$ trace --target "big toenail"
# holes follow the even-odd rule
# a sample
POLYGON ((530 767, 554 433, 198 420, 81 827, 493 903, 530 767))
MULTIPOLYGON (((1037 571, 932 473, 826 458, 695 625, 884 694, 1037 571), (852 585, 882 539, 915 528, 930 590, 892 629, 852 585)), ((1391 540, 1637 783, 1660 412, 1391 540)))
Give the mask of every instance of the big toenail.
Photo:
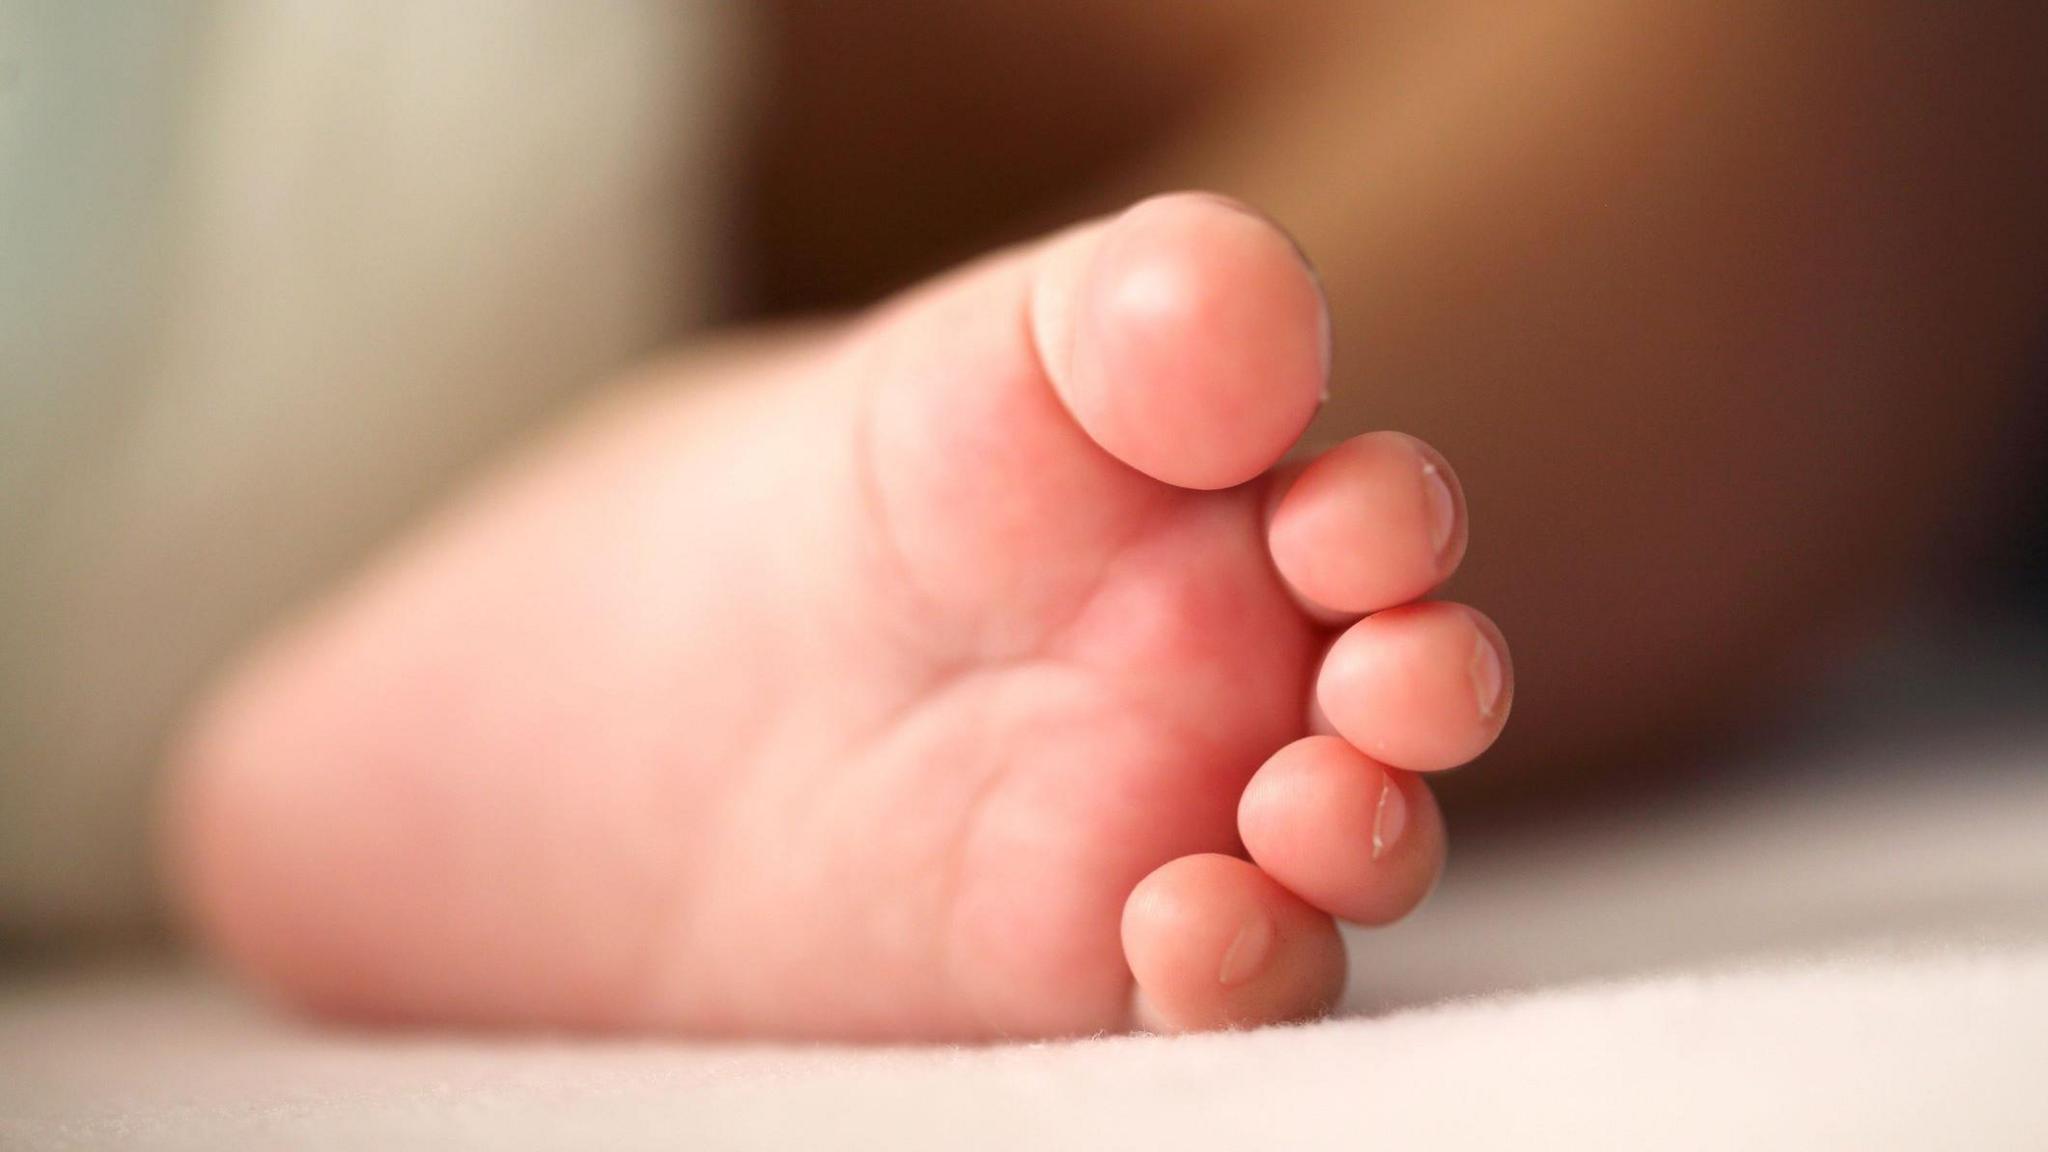
POLYGON ((1271 949, 1274 931, 1271 921, 1264 915, 1255 913, 1241 928, 1223 955, 1219 969, 1219 983, 1226 985, 1239 984, 1249 979, 1262 969, 1271 949))
POLYGON ((1492 719, 1499 704, 1504 685, 1501 655, 1492 640, 1481 630, 1475 627, 1475 645, 1469 664, 1469 673, 1481 718, 1492 719))
POLYGON ((1440 559, 1444 557, 1455 531, 1457 515, 1455 499, 1439 465, 1426 459, 1422 466, 1424 490, 1433 554, 1440 559))
POLYGON ((1383 776, 1381 792, 1376 805, 1372 831, 1372 859, 1378 861, 1399 840, 1408 820, 1408 806, 1403 794, 1392 778, 1383 776))

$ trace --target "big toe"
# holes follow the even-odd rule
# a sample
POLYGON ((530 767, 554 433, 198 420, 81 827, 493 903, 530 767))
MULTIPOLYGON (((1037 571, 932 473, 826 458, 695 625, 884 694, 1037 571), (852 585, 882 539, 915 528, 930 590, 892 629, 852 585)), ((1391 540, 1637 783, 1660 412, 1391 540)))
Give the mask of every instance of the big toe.
POLYGON ((1270 221, 1222 197, 1177 193, 1144 201, 1107 224, 1098 236, 1058 251, 1034 292, 1033 322, 1055 388, 1074 418, 1096 443, 1122 462, 1159 480, 1186 488, 1215 489, 1246 482, 1272 465, 1304 431, 1326 390, 1329 350, 1328 312, 1316 279, 1293 242, 1270 221))
POLYGON ((849 352, 831 368, 851 380, 839 393, 859 443, 844 490, 862 500, 888 549, 943 616, 976 625, 995 603, 1005 618, 1035 623, 1065 615, 1101 576, 1105 555, 1127 544, 1176 488, 1225 489, 1259 477, 1285 454, 1310 422, 1325 387, 1328 323, 1320 288, 1292 242, 1269 221, 1218 197, 1178 193, 1147 200, 1114 218, 1085 224, 976 264, 907 294, 841 346, 849 352))

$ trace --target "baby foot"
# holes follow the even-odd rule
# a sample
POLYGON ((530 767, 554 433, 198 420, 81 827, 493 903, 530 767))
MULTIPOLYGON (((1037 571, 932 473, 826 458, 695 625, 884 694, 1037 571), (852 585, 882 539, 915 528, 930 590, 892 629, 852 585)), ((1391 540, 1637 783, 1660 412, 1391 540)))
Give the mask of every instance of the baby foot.
POLYGON ((632 389, 479 494, 261 650, 203 712, 183 750, 168 820, 174 877, 204 935, 236 966, 300 1006, 353 1018, 812 1037, 958 1039, 1261 1023, 1315 1014, 1338 995, 1344 964, 1332 917, 1384 923, 1417 903, 1439 868, 1443 831, 1421 773, 1469 761, 1498 734, 1513 689, 1502 638, 1472 609, 1416 600, 1450 573, 1464 549, 1463 501, 1447 464, 1410 437, 1370 433, 1294 471, 1270 471, 1307 424, 1325 384, 1327 322, 1318 288, 1287 239, 1258 216, 1205 195, 1159 198, 929 284, 826 339, 714 373, 721 385, 632 389))

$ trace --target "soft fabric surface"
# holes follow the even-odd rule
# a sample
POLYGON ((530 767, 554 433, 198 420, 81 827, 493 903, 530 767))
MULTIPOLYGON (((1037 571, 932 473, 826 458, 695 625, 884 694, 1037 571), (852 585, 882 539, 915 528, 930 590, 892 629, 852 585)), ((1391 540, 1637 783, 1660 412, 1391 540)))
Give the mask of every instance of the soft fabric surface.
POLYGON ((1930 699, 1928 672, 1873 674, 1856 711, 1662 800, 1458 847, 1442 891, 1412 922, 1356 938, 1352 1016, 1311 1027, 1179 1039, 1121 1038, 983 1049, 853 1050, 323 1033, 282 1021, 201 977, 164 967, 16 974, 0 991, 0 1148, 879 1148, 1142 1147, 2045 1148, 2048 1144, 2048 718, 2035 719, 2041 673, 1968 654, 1936 671, 1947 696, 1930 699))
POLYGON ((388 1148, 1217 1148, 2040 1148, 2048 1139, 2048 1105, 2038 1084, 2048 1063, 2048 950, 1912 961, 1865 959, 1486 1000, 1302 1028, 1176 1039, 1134 1038, 986 1050, 780 1051, 673 1046, 320 1037, 282 1030, 215 995, 159 981, 93 983, 17 993, 5 1013, 2 1145, 9 1148, 151 1149, 388 1148))

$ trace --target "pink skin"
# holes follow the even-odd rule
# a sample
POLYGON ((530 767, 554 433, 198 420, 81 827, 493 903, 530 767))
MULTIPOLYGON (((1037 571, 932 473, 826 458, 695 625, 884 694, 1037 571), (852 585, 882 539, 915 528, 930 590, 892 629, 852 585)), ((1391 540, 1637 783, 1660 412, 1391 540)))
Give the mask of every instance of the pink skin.
POLYGON ((1330 914, 1301 898, 1255 864, 1222 854, 1199 854, 1176 859, 1145 877, 1127 902, 1122 923, 1125 955, 1142 991, 1135 1022, 1155 1031, 1190 1031, 1278 1022, 1318 1015, 1335 1003, 1346 979, 1343 947, 1330 914))
POLYGON ((1375 431, 1342 443, 1311 462, 1285 488, 1286 497, 1276 508, 1267 534, 1277 568, 1304 602, 1333 617, 1375 611, 1420 598, 1449 576, 1462 558, 1467 536, 1462 493, 1447 463, 1420 441, 1401 433, 1375 431))
POLYGON ((1441 853, 1441 826, 1420 783, 1373 762, 1427 770, 1477 755, 1505 717, 1507 665, 1490 712, 1472 698, 1476 615, 1448 605, 1395 607, 1450 573, 1464 536, 1462 497, 1442 461, 1407 438, 1374 436, 1337 450, 1276 495, 1268 470, 1305 427, 1324 385, 1326 316, 1312 278, 1284 236, 1253 214, 1206 196, 1171 196, 993 258, 915 291, 841 331, 740 361, 667 372, 624 392, 383 558, 364 578, 265 644, 194 719, 167 814, 171 872, 199 930, 235 967, 297 1006, 351 1019, 859 1039, 977 1039, 1258 1023, 1310 1015, 1332 1002, 1343 970, 1332 914, 1383 921, 1421 897, 1441 853), (1362 799, 1397 778, 1405 819, 1375 860, 1362 799), (1364 757, 1330 737, 1300 742, 1312 695, 1364 757), (1450 485, 1453 544, 1422 484, 1431 474, 1450 485), (1370 610, 1332 649, 1318 678, 1328 619, 1370 610))
POLYGON ((1297 274, 1266 277, 1255 288, 1212 275, 1217 268, 1267 269, 1298 261, 1288 240, 1271 226, 1223 203, 1223 213, 1193 201, 1134 216, 1102 241, 1076 302, 1070 372, 1053 376, 1055 387, 1080 425, 1117 458, 1159 480, 1189 488, 1216 489, 1243 483, 1261 474, 1298 437, 1318 408, 1328 373, 1328 317, 1319 290, 1310 277, 1297 274), (1177 243, 1191 213, 1211 215, 1201 247, 1177 243), (1274 324, 1298 333, 1306 322, 1313 339, 1270 340, 1274 324), (1187 340, 1189 321, 1201 324, 1202 340, 1187 340))
POLYGON ((1512 697, 1512 678, 1505 644, 1493 623, 1473 609, 1456 604, 1425 602, 1387 610, 1362 619, 1339 637, 1326 655, 1316 689, 1317 701, 1332 730, 1381 762, 1413 771, 1434 771, 1460 766, 1478 756, 1494 741, 1506 720, 1512 697))
POLYGON ((1251 859, 1272 878, 1334 916, 1360 924, 1385 924, 1400 918, 1422 901, 1440 870, 1443 852, 1442 820, 1427 786, 1415 776, 1376 763, 1338 737, 1310 736, 1287 745, 1266 762, 1248 785, 1239 806, 1239 831, 1251 859))

